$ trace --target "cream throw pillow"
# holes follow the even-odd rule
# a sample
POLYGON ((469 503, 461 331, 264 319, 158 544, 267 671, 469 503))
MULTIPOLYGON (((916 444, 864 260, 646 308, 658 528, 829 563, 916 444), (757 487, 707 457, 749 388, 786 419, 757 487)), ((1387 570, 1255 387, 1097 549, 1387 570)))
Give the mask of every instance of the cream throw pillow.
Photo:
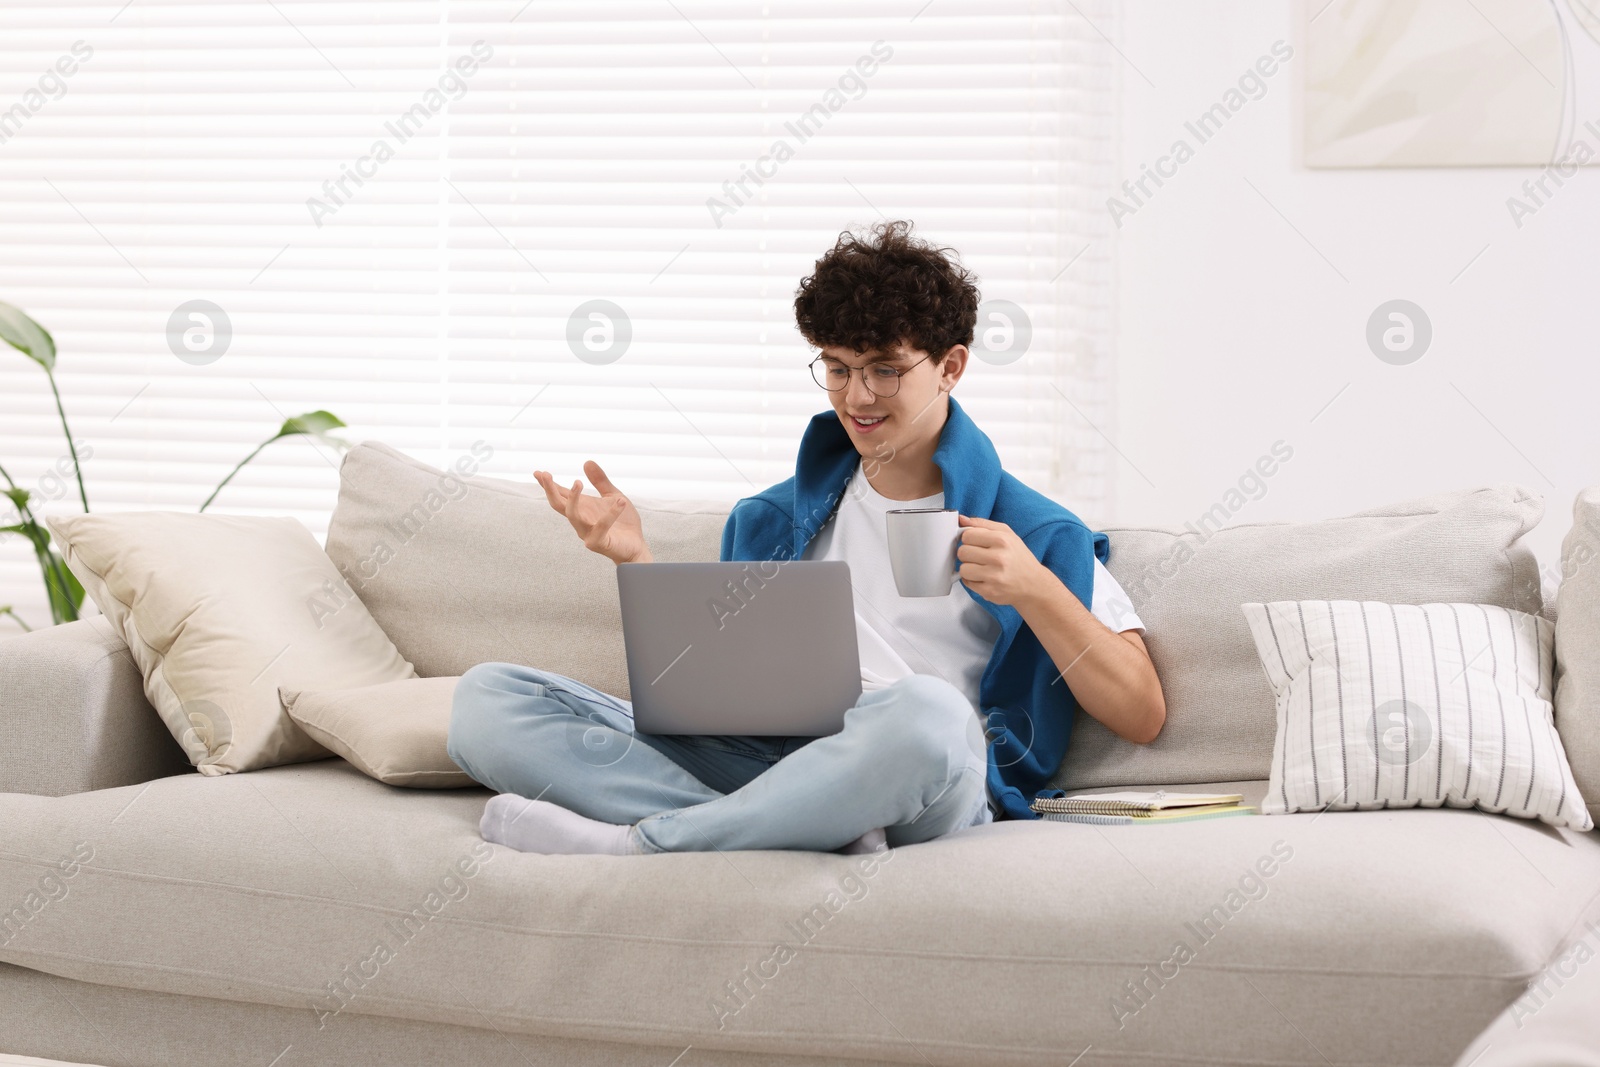
POLYGON ((145 693, 201 774, 216 775, 326 757, 329 753, 294 723, 281 706, 277 688, 349 688, 413 677, 416 673, 354 595, 309 531, 296 519, 148 512, 48 517, 47 521, 70 568, 128 646, 143 675, 145 693))
POLYGON ((1553 723, 1554 624, 1544 618, 1490 605, 1459 603, 1401 605, 1373 602, 1309 600, 1242 604, 1266 676, 1277 693, 1277 730, 1264 813, 1416 807, 1473 807, 1587 832, 1594 826, 1553 723))
POLYGON ((447 754, 447 735, 457 677, 409 679, 356 689, 300 692, 284 689, 281 694, 287 712, 309 735, 371 777, 391 785, 418 788, 459 788, 477 785, 447 754))

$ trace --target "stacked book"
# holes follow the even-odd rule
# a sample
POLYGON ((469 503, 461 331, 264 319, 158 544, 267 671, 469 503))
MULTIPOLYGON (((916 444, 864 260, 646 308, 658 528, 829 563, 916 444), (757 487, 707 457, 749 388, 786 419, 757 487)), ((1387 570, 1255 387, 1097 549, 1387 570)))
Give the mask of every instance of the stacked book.
POLYGON ((1239 794, 1176 793, 1159 790, 1152 792, 1127 791, 1095 794, 1066 795, 1062 790, 1041 790, 1031 803, 1031 808, 1045 820, 1098 824, 1167 823, 1256 813, 1256 808, 1242 804, 1243 797, 1239 794))

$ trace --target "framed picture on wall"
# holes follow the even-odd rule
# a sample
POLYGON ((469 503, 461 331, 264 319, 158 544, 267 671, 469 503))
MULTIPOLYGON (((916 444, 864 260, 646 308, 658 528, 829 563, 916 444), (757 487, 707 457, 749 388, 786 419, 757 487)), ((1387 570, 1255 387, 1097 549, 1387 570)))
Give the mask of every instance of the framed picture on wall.
POLYGON ((1304 105, 1305 163, 1310 167, 1559 166, 1563 169, 1591 163, 1600 155, 1600 0, 1308 0, 1304 105))

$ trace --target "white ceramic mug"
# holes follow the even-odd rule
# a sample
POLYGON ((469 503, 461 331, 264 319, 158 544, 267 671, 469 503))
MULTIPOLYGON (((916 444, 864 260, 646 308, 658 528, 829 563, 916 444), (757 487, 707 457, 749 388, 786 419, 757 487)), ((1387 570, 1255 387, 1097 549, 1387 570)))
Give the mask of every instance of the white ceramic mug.
POLYGON ((948 595, 957 577, 958 560, 955 554, 962 538, 958 510, 929 508, 891 510, 886 513, 888 545, 892 571, 898 593, 903 597, 939 597, 948 595))

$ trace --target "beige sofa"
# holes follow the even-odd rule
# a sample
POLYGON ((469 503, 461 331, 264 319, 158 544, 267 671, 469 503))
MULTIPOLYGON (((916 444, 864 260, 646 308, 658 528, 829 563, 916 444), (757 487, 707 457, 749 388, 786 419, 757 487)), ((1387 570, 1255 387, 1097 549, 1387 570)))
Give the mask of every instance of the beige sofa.
MULTIPOLYGON (((475 828, 486 790, 407 790, 379 784, 338 758, 212 778, 192 773, 144 697, 137 668, 100 617, 0 643, 0 907, 44 899, 0 934, 0 1052, 111 1065, 579 1065, 817 1067, 824 1064, 1451 1065, 1489 1028, 1498 1034, 1480 1065, 1552 1062, 1516 1056, 1528 988, 1600 925, 1600 838, 1516 819, 1451 808, 1260 816, 1138 828, 1002 821, 875 857, 772 851, 621 858, 528 856, 481 843, 475 828)), ((1274 738, 1274 704, 1238 604, 1301 597, 1493 603, 1543 613, 1536 567, 1519 539, 1543 514, 1539 498, 1515 487, 1484 487, 1317 523, 1111 531, 1111 568, 1134 598, 1169 699, 1169 724, 1153 744, 1135 747, 1082 716, 1056 784, 1079 790, 1181 783, 1263 796, 1274 738)), ((349 453, 326 549, 402 652, 424 676, 453 675, 485 659, 537 663, 626 694, 610 564, 586 555, 530 487, 478 477, 459 480, 370 443, 349 453), (385 563, 360 569, 386 538, 385 563)), ((644 505, 644 519, 659 558, 716 558, 722 507, 644 505)), ((1600 799, 1596 712, 1585 693, 1557 721, 1587 799, 1600 799)), ((1565 1019, 1583 1046, 1585 1019, 1557 989, 1539 1014, 1547 1030, 1565 1019)))

